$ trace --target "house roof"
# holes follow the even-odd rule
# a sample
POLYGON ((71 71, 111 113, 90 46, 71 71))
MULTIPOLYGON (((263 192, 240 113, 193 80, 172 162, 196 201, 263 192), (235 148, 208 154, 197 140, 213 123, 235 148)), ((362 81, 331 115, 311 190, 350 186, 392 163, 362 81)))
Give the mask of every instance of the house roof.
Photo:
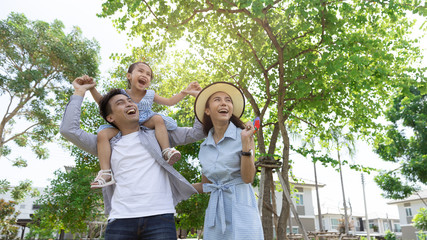
POLYGON ((398 200, 396 200, 386 203, 390 205, 393 204, 403 203, 417 201, 421 201, 421 199, 425 201, 427 200, 427 189, 423 189, 404 199, 398 200))
MULTIPOLYGON (((297 182, 291 181, 291 183, 298 187, 298 186, 305 187, 313 187, 313 189, 316 185, 317 184, 313 181, 305 179, 300 179, 299 178, 300 182, 297 182)), ((324 187, 325 185, 326 184, 320 183, 318 181, 318 187, 324 187)))

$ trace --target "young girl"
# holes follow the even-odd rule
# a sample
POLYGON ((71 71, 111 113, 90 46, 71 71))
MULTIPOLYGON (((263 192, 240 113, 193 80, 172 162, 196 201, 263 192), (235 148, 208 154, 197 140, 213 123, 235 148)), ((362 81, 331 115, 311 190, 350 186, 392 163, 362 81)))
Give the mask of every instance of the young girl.
MULTIPOLYGON (((130 65, 127 75, 129 89, 121 91, 128 96, 138 105, 139 113, 139 121, 144 127, 155 130, 155 136, 162 150, 163 157, 171 166, 181 158, 180 152, 170 147, 167 131, 173 130, 177 127, 177 123, 172 118, 153 112, 151 108, 153 102, 168 106, 172 106, 176 104, 184 98, 188 93, 196 97, 201 88, 197 82, 193 82, 184 90, 170 98, 165 98, 158 95, 152 90, 147 90, 152 79, 152 70, 148 64, 144 62, 137 62, 130 65)), ((118 130, 109 125, 103 125, 98 133, 97 142, 98 156, 100 163, 100 170, 97 176, 91 184, 91 188, 101 188, 115 183, 111 170, 110 163, 111 152, 110 139, 117 135, 118 130)), ((91 93, 97 104, 102 96, 95 88, 91 88, 91 93)))

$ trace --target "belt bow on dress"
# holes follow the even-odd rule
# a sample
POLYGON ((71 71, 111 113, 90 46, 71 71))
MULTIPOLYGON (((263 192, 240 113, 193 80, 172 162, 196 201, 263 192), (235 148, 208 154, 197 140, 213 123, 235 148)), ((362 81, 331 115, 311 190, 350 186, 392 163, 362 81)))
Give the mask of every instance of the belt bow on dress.
POLYGON ((215 226, 215 221, 217 214, 221 223, 222 231, 223 234, 225 232, 226 228, 225 216, 224 197, 223 198, 224 191, 229 192, 233 191, 229 188, 235 185, 244 183, 241 178, 237 178, 225 183, 209 183, 203 184, 203 192, 211 192, 210 200, 208 208, 213 209, 216 213, 208 215, 208 219, 206 219, 207 223, 206 223, 209 228, 215 226))

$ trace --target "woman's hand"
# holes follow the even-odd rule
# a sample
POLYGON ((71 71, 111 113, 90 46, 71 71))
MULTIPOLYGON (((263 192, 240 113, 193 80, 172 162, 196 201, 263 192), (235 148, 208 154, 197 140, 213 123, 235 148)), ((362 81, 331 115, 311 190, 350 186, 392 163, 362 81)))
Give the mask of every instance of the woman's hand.
POLYGON ((254 149, 254 127, 252 123, 250 121, 245 124, 245 129, 242 130, 241 135, 242 147, 242 151, 244 151, 246 152, 252 149, 253 151, 254 149))
POLYGON ((254 162, 255 157, 254 156, 255 143, 254 142, 254 127, 252 123, 253 122, 247 122, 245 125, 245 129, 243 129, 241 133, 242 151, 245 152, 251 152, 251 155, 247 156, 248 155, 242 155, 241 158, 241 174, 242 180, 246 183, 252 183, 256 172, 256 170, 254 162))

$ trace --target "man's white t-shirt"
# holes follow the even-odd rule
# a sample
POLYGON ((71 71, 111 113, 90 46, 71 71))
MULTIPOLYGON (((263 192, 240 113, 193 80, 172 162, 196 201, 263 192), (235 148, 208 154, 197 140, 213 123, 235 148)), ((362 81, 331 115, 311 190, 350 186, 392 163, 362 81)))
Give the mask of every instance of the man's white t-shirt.
POLYGON ((111 203, 112 209, 108 219, 117 218, 130 218, 151 216, 175 212, 170 184, 166 171, 159 165, 142 144, 138 136, 139 132, 124 135, 115 145, 112 151, 111 160, 111 167, 116 181, 116 185, 111 203))

